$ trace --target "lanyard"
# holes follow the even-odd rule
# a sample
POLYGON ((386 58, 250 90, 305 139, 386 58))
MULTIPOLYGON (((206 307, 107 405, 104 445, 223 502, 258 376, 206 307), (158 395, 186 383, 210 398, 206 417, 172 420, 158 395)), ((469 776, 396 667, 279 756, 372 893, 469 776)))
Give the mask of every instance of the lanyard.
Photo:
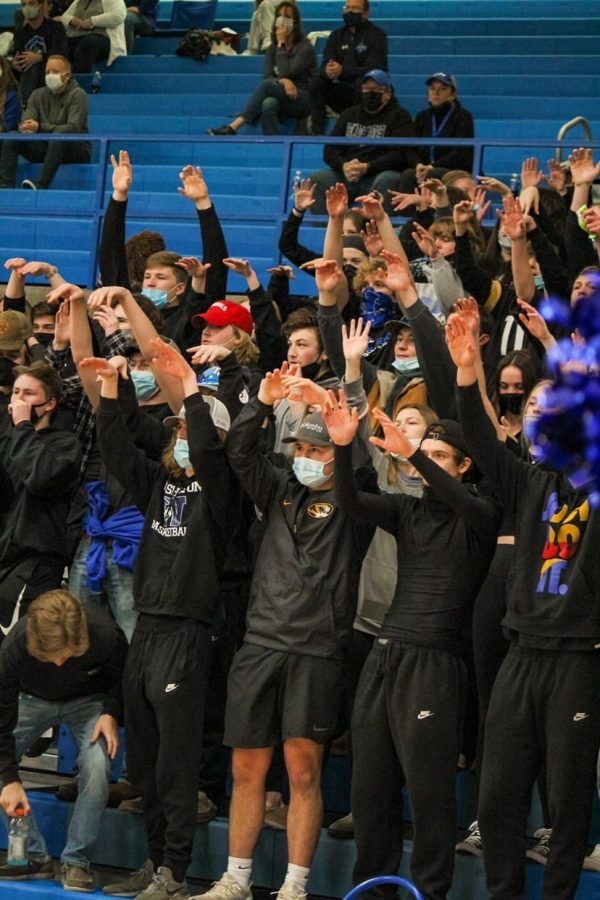
MULTIPOLYGON (((452 104, 444 117, 437 127, 434 112, 432 109, 432 137, 435 138, 439 137, 447 123, 454 109, 454 104, 452 104)), ((434 161, 435 148, 430 145, 430 162, 434 161)))

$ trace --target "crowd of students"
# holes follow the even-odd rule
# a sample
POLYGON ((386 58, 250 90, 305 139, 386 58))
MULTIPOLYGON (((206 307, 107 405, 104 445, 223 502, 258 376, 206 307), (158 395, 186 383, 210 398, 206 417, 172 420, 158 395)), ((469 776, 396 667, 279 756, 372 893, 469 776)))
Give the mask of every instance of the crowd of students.
MULTIPOLYGON (((125 239, 127 202, 134 172, 126 151, 113 158, 112 194, 103 223, 99 287, 87 296, 49 261, 11 258, 0 320, 0 697, 1 806, 8 815, 28 803, 17 774, 19 754, 54 720, 74 721, 77 740, 99 750, 81 769, 79 812, 62 856, 66 889, 92 890, 89 857, 107 794, 108 758, 116 753, 116 724, 124 717, 128 779, 141 800, 149 851, 140 868, 104 892, 150 900, 189 897, 186 879, 201 795, 214 811, 223 804, 229 765, 232 773, 227 869, 204 896, 209 900, 249 900, 253 857, 267 807, 286 811, 289 866, 279 900, 302 900, 322 823, 321 773, 332 742, 349 728, 353 744, 352 811, 340 830, 356 836, 355 880, 397 872, 403 852, 402 786, 408 785, 413 821, 412 878, 427 900, 445 899, 452 884, 456 836, 455 774, 460 758, 477 768, 478 816, 458 850, 483 855, 493 900, 524 897, 527 819, 534 782, 539 785, 546 823, 533 856, 546 863, 544 898, 573 898, 582 865, 597 869, 598 853, 585 854, 600 735, 597 683, 600 622, 597 563, 598 515, 585 491, 547 463, 531 437, 553 374, 552 349, 558 340, 582 341, 546 324, 538 305, 551 293, 589 304, 600 290, 600 209, 590 197, 600 167, 584 147, 543 176, 534 158, 523 161, 521 197, 491 176, 477 184, 468 171, 417 172, 414 193, 390 193, 391 206, 414 213, 404 225, 391 219, 377 190, 349 202, 345 184, 335 182, 325 193, 328 221, 322 255, 301 245, 301 221, 315 199, 316 184, 302 180, 280 237, 281 263, 263 288, 249 260, 232 258, 200 168, 182 167, 180 192, 197 211, 203 257, 182 257, 154 231, 125 239), (44 274, 51 288, 45 302, 28 308, 27 276, 44 274), (315 298, 292 294, 294 265, 315 274, 315 298), (227 297, 229 270, 247 280, 246 297, 227 297), (497 223, 489 229, 485 217, 494 194, 502 199, 497 223)), ((51 877, 52 865, 37 829, 22 867, 0 866, 0 879, 51 877)))

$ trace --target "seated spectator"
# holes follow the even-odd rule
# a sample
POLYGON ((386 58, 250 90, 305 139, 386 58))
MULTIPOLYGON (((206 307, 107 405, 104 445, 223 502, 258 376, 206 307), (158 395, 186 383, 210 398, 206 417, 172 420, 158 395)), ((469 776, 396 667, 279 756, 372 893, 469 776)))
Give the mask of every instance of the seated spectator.
MULTIPOLYGON (((332 144, 325 146, 324 159, 330 168, 316 171, 311 177, 317 186, 312 212, 320 214, 325 213, 325 191, 339 181, 346 186, 350 200, 373 191, 379 191, 384 197, 388 209, 388 189, 397 183, 400 174, 410 163, 414 156, 410 149, 386 145, 380 148, 373 144, 362 144, 358 142, 346 145, 332 144)), ((332 132, 332 136, 346 136, 350 138, 374 138, 411 137, 414 133, 412 120, 409 112, 398 104, 390 77, 385 71, 376 69, 369 72, 363 78, 361 88, 361 103, 343 111, 338 119, 332 132)))
MULTIPOLYGON (((455 76, 442 72, 438 72, 428 78, 426 83, 428 87, 428 108, 416 114, 414 126, 414 132, 417 137, 448 138, 466 137, 470 138, 475 135, 472 114, 462 107, 457 97, 457 84, 455 76)), ((441 178, 446 171, 457 169, 471 171, 473 163, 473 149, 469 147, 459 147, 425 146, 418 149, 420 160, 415 169, 404 173, 397 189, 409 193, 413 191, 416 184, 427 178, 441 178)))
POLYGON ((369 0, 346 0, 343 11, 344 25, 329 34, 323 54, 323 61, 317 78, 312 82, 310 90, 311 104, 311 133, 316 135, 325 133, 326 105, 338 114, 359 102, 362 78, 373 69, 387 70, 387 34, 369 21, 369 0))
POLYGON ((22 103, 26 104, 33 90, 45 86, 45 68, 48 57, 55 55, 67 56, 68 50, 67 36, 63 24, 50 18, 44 0, 21 0, 21 7, 24 21, 20 27, 15 28, 12 66, 18 76, 22 103))
POLYGON ((111 65, 115 58, 126 54, 124 23, 127 15, 124 0, 74 0, 61 17, 66 29, 69 47, 69 57, 73 64, 73 72, 78 73, 90 73, 97 62, 107 59, 107 64, 111 65))
MULTIPOLYGON (((88 133, 87 116, 88 104, 86 95, 71 75, 71 65, 67 59, 61 56, 51 56, 46 63, 46 86, 33 92, 23 113, 18 129, 23 134, 46 133, 88 133)), ((0 155, 0 188, 14 188, 19 154, 31 162, 43 162, 42 170, 36 182, 26 179, 22 183, 22 187, 35 190, 48 189, 61 163, 88 163, 91 158, 91 145, 87 142, 64 142, 58 141, 42 142, 4 141, 0 155)))
POLYGON ((89 607, 85 611, 79 601, 64 589, 45 592, 32 603, 29 613, 15 628, 3 645, 0 657, 0 693, 2 710, 0 724, 0 762, 3 784, 0 801, 4 817, 14 815, 18 806, 28 814, 29 826, 25 862, 19 865, 3 864, 0 868, 0 880, 54 879, 54 865, 30 808, 29 801, 19 777, 18 762, 22 754, 49 725, 64 723, 71 727, 78 748, 79 790, 61 859, 61 881, 66 890, 92 892, 93 883, 89 862, 109 793, 110 759, 116 756, 119 745, 117 721, 122 718, 121 682, 127 645, 124 636, 105 614, 89 607))
POLYGON ((287 118, 302 119, 309 114, 309 83, 316 70, 316 55, 314 47, 304 34, 298 7, 294 3, 284 2, 278 5, 275 11, 276 16, 273 32, 273 42, 267 50, 265 57, 265 78, 254 93, 243 111, 229 125, 208 129, 210 135, 235 135, 242 126, 259 120, 264 134, 280 134, 280 122, 287 118))
POLYGON ((135 36, 138 34, 144 36, 150 35, 155 29, 158 0, 126 0, 126 5, 127 11, 124 25, 127 53, 131 54, 133 47, 135 36))
POLYGON ((11 72, 9 62, 4 57, 0 57, 0 132, 6 132, 11 131, 16 128, 21 114, 21 104, 18 86, 11 72))

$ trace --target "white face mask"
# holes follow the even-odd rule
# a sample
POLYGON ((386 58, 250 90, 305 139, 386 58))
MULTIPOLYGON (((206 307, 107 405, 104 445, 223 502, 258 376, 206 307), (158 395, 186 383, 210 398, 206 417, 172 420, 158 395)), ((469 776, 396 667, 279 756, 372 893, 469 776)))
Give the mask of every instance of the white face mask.
POLYGON ((47 87, 52 91, 57 91, 63 84, 62 75, 58 73, 48 73, 45 77, 45 82, 47 87))
POLYGON ((22 7, 22 11, 23 17, 27 20, 34 20, 38 16, 40 8, 39 5, 29 5, 29 4, 22 7))
POLYGON ((287 32, 293 31, 294 23, 293 19, 285 16, 279 16, 276 18, 275 25, 276 29, 281 28, 285 28, 287 32))

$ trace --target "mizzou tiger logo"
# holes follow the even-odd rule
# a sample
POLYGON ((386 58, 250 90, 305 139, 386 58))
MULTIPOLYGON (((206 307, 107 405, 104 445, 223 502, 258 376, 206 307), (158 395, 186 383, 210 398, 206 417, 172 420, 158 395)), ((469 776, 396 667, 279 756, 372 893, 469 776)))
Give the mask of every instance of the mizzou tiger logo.
POLYGON ((335 510, 335 506, 331 503, 327 502, 317 502, 310 505, 307 510, 309 516, 316 519, 321 519, 329 517, 335 510))

